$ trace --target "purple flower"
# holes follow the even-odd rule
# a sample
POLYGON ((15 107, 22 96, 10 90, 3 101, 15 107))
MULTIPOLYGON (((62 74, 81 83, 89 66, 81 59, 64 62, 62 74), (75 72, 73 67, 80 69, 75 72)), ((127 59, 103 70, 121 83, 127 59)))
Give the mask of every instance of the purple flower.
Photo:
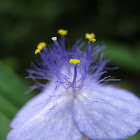
POLYGON ((36 60, 36 64, 32 64, 33 68, 32 70, 28 70, 29 74, 28 78, 35 80, 35 85, 31 87, 31 91, 37 88, 43 88, 42 92, 28 102, 16 115, 11 124, 12 130, 7 136, 7 140, 80 140, 84 135, 95 140, 116 140, 125 139, 135 134, 140 128, 140 100, 132 93, 123 89, 118 88, 111 85, 107 85, 105 81, 114 81, 110 75, 103 77, 104 74, 107 75, 107 69, 106 64, 110 61, 105 59, 103 52, 104 47, 94 47, 93 44, 96 40, 94 34, 86 34, 86 37, 89 41, 85 49, 81 48, 85 45, 79 39, 71 48, 69 40, 67 43, 64 35, 68 34, 65 29, 57 31, 62 35, 59 43, 56 37, 51 37, 54 43, 48 46, 43 42, 39 44, 35 53, 40 55, 41 59, 40 63, 36 60), (37 80, 40 79, 45 80, 50 82, 46 84, 42 84, 37 80), (68 47, 66 48, 66 43, 68 47))

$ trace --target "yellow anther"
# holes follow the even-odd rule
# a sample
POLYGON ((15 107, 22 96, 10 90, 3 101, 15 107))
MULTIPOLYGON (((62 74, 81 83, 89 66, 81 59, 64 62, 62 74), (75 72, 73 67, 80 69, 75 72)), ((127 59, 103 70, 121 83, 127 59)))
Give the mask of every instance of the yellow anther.
POLYGON ((36 49, 35 52, 35 54, 38 54, 41 50, 40 49, 36 49))
POLYGON ((93 43, 97 40, 94 38, 89 38, 88 40, 93 42, 93 43))
POLYGON ((63 35, 67 35, 68 31, 63 29, 59 29, 58 32, 58 34, 63 35))
POLYGON ((85 36, 86 39, 93 38, 95 38, 95 34, 94 33, 88 34, 90 33, 86 33, 85 36))
POLYGON ((94 33, 88 34, 90 33, 86 33, 85 36, 86 40, 87 38, 88 40, 93 42, 94 44, 95 40, 96 42, 95 35, 94 33))
POLYGON ((53 37, 51 38, 53 41, 57 40, 57 37, 53 37))
POLYGON ((41 50, 42 50, 43 47, 47 46, 45 42, 40 42, 37 46, 38 49, 41 50))
POLYGON ((75 65, 80 64, 80 60, 78 59, 70 59, 69 62, 70 63, 75 65))

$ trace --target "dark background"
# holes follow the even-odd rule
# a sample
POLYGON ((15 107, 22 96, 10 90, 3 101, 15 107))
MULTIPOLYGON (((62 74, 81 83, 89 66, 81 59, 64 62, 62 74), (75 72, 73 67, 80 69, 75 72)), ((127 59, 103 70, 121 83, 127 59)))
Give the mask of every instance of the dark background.
MULTIPOLYGON (((119 69, 111 72, 112 75, 117 78, 121 78, 120 86, 129 90, 140 96, 140 81, 139 83, 140 77, 140 21, 140 8, 138 0, 123 0, 88 0, 90 1, 82 0, 70 0, 72 1, 61 0, 0 0, 0 101, 1 106, 8 106, 7 109, 0 108, 0 112, 2 117, 0 117, 1 120, 7 120, 7 126, 12 118, 13 118, 16 112, 30 97, 24 97, 25 95, 22 96, 27 89, 27 85, 31 86, 31 80, 24 80, 24 77, 27 76, 27 72, 25 70, 30 67, 31 62, 38 58, 34 54, 35 49, 38 42, 44 41, 48 43, 47 44, 51 42, 51 36, 57 36, 57 29, 62 28, 69 30, 68 36, 73 42, 80 38, 84 38, 84 34, 87 32, 94 32, 97 40, 95 44, 100 44, 103 42, 106 44, 107 58, 111 58, 112 60, 108 66, 119 66, 119 69), (16 108, 10 116, 9 114, 9 107, 11 104, 16 108), (27 98, 25 99, 19 101, 19 98, 27 98), (17 91, 21 92, 20 94, 16 95, 17 91), (23 89, 23 83, 25 86, 23 89)), ((5 136, 8 131, 8 128, 3 129, 0 132, 5 132, 5 136)))

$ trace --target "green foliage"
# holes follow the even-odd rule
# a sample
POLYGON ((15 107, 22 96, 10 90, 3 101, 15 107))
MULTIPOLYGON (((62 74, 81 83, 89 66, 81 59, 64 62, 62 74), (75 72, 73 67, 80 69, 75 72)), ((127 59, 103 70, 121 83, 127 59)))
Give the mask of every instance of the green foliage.
POLYGON ((1 91, 0 94, 0 112, 1 112, 10 119, 12 119, 18 110, 18 109, 15 105, 8 101, 9 100, 5 98, 1 95, 1 91))
POLYGON ((0 140, 5 140, 6 138, 7 133, 11 130, 10 129, 9 127, 10 121, 5 115, 0 112, 0 140))
POLYGON ((12 119, 15 115, 16 113, 23 104, 29 100, 32 96, 31 94, 25 95, 24 96, 24 92, 28 90, 27 86, 25 84, 16 74, 12 72, 12 70, 7 67, 1 62, 0 63, 0 140, 5 140, 5 138, 10 129, 9 126, 9 124, 12 119))
POLYGON ((115 63, 115 65, 118 65, 125 69, 138 72, 140 71, 140 67, 139 63, 140 57, 140 52, 131 48, 132 47, 128 48, 127 47, 126 45, 110 43, 106 43, 107 49, 107 54, 108 58, 111 58, 112 59, 112 63, 115 63))
MULTIPOLYGON (((137 35, 140 28, 139 24, 140 24, 139 16, 138 12, 139 8, 136 1, 134 0, 133 3, 127 1, 127 6, 124 1, 119 2, 110 0, 104 1, 105 0, 91 1, 87 2, 82 0, 76 0, 67 1, 61 0, 57 1, 45 0, 30 0, 32 1, 24 0, 19 1, 17 0, 0 0, 0 18, 1 16, 0 29, 1 32, 0 37, 0 44, 2 47, 3 52, 0 57, 5 60, 9 58, 13 58, 20 62, 15 66, 12 67, 20 71, 20 73, 29 66, 29 62, 34 53, 33 53, 37 43, 43 41, 51 42, 51 36, 55 35, 58 28, 67 28, 70 32, 71 38, 75 39, 80 36, 83 37, 85 32, 95 32, 97 39, 101 39, 105 41, 110 40, 115 44, 114 42, 121 41, 125 43, 130 43, 131 45, 122 45, 123 49, 121 53, 125 50, 127 54, 127 50, 132 44, 135 53, 140 48, 135 46, 138 43, 139 39, 137 35), (21 47, 24 50, 29 50, 27 51, 21 51, 21 47)), ((118 59, 114 59, 117 64, 130 60, 131 56, 129 58, 121 57, 122 62, 118 59)), ((129 66, 131 71, 135 70, 136 65, 140 65, 135 63, 129 66)), ((136 61, 138 61, 138 54, 136 54, 136 61)), ((114 51, 113 54, 117 55, 114 51)))
POLYGON ((24 82, 9 69, 5 67, 2 63, 1 61, 0 64, 0 89, 1 93, 0 94, 6 98, 14 104, 15 106, 20 107, 32 96, 30 94, 26 95, 24 95, 24 91, 25 93, 28 89, 24 82))
POLYGON ((136 133, 137 134, 131 137, 127 139, 129 140, 139 140, 140 138, 140 131, 139 131, 136 133))

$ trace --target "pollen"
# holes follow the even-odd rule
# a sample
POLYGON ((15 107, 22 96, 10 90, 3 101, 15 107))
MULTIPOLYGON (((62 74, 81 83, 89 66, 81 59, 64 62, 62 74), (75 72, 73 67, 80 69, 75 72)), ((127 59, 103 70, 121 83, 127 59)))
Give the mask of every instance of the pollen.
POLYGON ((86 33, 85 36, 86 39, 93 38, 95 38, 95 34, 94 33, 88 34, 90 33, 86 33))
POLYGON ((75 65, 80 64, 80 60, 78 59, 70 59, 69 62, 70 63, 75 65))
POLYGON ((89 38, 88 40, 93 42, 93 43, 97 40, 94 38, 89 38))
POLYGON ((87 38, 88 40, 93 42, 94 44, 95 40, 96 42, 95 35, 94 33, 88 34, 90 33, 86 33, 85 36, 86 40, 87 38))
POLYGON ((40 49, 36 49, 35 52, 35 54, 38 54, 41 50, 40 49))
POLYGON ((53 41, 57 40, 57 37, 53 37, 51 38, 53 41))
POLYGON ((42 50, 43 47, 47 46, 45 42, 40 42, 37 46, 38 49, 41 50, 42 50))
POLYGON ((68 31, 63 29, 59 29, 58 32, 58 34, 63 35, 67 35, 68 31))

